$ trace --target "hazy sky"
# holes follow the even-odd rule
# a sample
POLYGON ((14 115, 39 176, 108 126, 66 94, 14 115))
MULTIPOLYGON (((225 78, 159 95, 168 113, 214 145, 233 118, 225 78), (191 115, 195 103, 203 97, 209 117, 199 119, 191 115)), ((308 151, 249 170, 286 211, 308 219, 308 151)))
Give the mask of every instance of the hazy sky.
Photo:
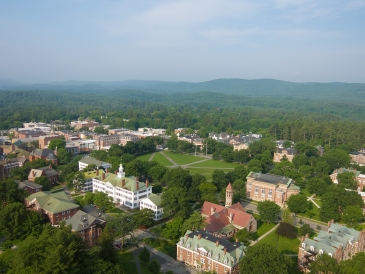
POLYGON ((266 1, 200 0, 153 1, 91 0, 8 1, 4 0, 0 2, 0 79, 9 79, 33 83, 72 80, 151 80, 204 81, 219 78, 240 78, 247 79, 270 78, 300 82, 309 81, 332 82, 365 82, 365 0, 322 0, 270 0, 266 1))

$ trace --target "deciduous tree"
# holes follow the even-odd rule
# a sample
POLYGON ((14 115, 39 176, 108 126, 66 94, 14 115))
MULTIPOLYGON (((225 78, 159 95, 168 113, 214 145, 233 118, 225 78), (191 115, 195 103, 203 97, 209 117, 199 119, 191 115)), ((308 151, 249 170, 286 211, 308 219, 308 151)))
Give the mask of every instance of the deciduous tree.
POLYGON ((276 221, 280 212, 280 208, 275 202, 271 201, 262 201, 264 202, 259 202, 257 208, 261 217, 262 220, 268 222, 268 223, 276 221))

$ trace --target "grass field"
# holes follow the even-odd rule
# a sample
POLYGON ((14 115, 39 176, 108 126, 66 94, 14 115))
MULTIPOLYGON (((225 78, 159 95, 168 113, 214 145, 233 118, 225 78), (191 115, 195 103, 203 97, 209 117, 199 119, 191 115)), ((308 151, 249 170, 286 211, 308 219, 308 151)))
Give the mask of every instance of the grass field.
POLYGON ((135 158, 143 161, 148 161, 152 154, 153 153, 148 153, 150 154, 145 154, 137 157, 135 158))
POLYGON ((257 220, 257 232, 256 232, 258 236, 259 237, 260 237, 270 230, 271 229, 277 224, 273 223, 270 223, 270 224, 262 222, 261 220, 257 220))
POLYGON ((204 158, 202 157, 191 155, 179 154, 168 151, 163 151, 163 153, 169 157, 178 164, 180 165, 184 165, 199 161, 204 160, 204 158))
POLYGON ((173 163, 172 163, 164 156, 160 153, 156 153, 153 159, 153 161, 155 161, 161 164, 161 165, 168 166, 173 166, 173 163))
POLYGON ((212 175, 215 169, 203 168, 186 168, 187 171, 188 169, 191 175, 198 174, 204 175, 207 179, 208 182, 211 182, 212 180, 212 175))
MULTIPOLYGON (((240 165, 236 163, 229 163, 221 161, 215 160, 208 160, 206 161, 192 165, 190 166, 195 167, 210 167, 216 169, 226 168, 230 168, 232 169, 240 165)), ((202 159, 204 159, 203 157, 202 159)))
POLYGON ((136 263, 134 262, 134 258, 132 253, 128 251, 124 251, 126 252, 120 252, 118 255, 118 259, 119 263, 122 267, 125 273, 139 273, 137 272, 136 263))
POLYGON ((277 248, 280 253, 289 254, 297 254, 300 242, 299 239, 295 238, 296 239, 291 239, 277 235, 274 230, 273 232, 268 235, 258 242, 257 245, 264 244, 264 243, 273 245, 277 248))

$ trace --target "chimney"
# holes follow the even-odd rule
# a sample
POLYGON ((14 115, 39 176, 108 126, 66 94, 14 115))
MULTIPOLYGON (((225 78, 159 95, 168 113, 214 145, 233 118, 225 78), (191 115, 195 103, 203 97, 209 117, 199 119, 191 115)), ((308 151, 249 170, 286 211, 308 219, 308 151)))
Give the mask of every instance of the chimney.
POLYGON ((136 182, 139 182, 139 177, 137 177, 135 178, 136 182))
POLYGON ((125 185, 125 179, 122 179, 122 189, 125 185))
POLYGON ((136 181, 136 190, 139 190, 139 183, 140 182, 136 181))
POLYGON ((305 238, 309 238, 309 234, 307 233, 305 236, 305 238))
POLYGON ((232 223, 233 215, 230 211, 229 216, 229 222, 232 223))
POLYGON ((33 177, 35 177, 36 174, 34 170, 32 173, 33 173, 33 177))
POLYGON ((99 176, 99 169, 97 169, 96 172, 96 176, 99 176))
POLYGON ((106 168, 106 173, 110 172, 109 171, 109 168, 106 168))
POLYGON ((225 256, 227 252, 227 248, 225 246, 224 250, 224 254, 225 256))
POLYGON ((237 244, 239 241, 237 237, 235 241, 237 244))
POLYGON ((149 179, 147 179, 146 182, 146 187, 149 187, 149 179))
POLYGON ((202 234, 199 233, 198 235, 198 239, 201 239, 202 235, 202 234))
POLYGON ((114 174, 117 174, 117 170, 116 171, 115 169, 114 174))
POLYGON ((189 234, 186 235, 186 241, 189 237, 189 234))
POLYGON ((217 240, 216 243, 216 247, 220 246, 219 245, 219 240, 217 240))
POLYGON ((102 180, 106 179, 105 178, 105 173, 102 173, 102 180))
POLYGON ((211 208, 211 214, 209 215, 213 215, 215 210, 212 206, 211 208))

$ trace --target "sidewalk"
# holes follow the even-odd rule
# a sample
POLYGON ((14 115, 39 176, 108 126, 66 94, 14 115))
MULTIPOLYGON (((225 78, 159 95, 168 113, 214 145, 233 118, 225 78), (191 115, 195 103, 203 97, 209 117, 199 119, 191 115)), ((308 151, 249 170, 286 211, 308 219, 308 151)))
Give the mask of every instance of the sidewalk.
POLYGON ((254 245, 265 237, 276 229, 279 225, 278 223, 277 225, 276 225, 270 230, 264 234, 255 241, 250 244, 252 246, 254 245))

